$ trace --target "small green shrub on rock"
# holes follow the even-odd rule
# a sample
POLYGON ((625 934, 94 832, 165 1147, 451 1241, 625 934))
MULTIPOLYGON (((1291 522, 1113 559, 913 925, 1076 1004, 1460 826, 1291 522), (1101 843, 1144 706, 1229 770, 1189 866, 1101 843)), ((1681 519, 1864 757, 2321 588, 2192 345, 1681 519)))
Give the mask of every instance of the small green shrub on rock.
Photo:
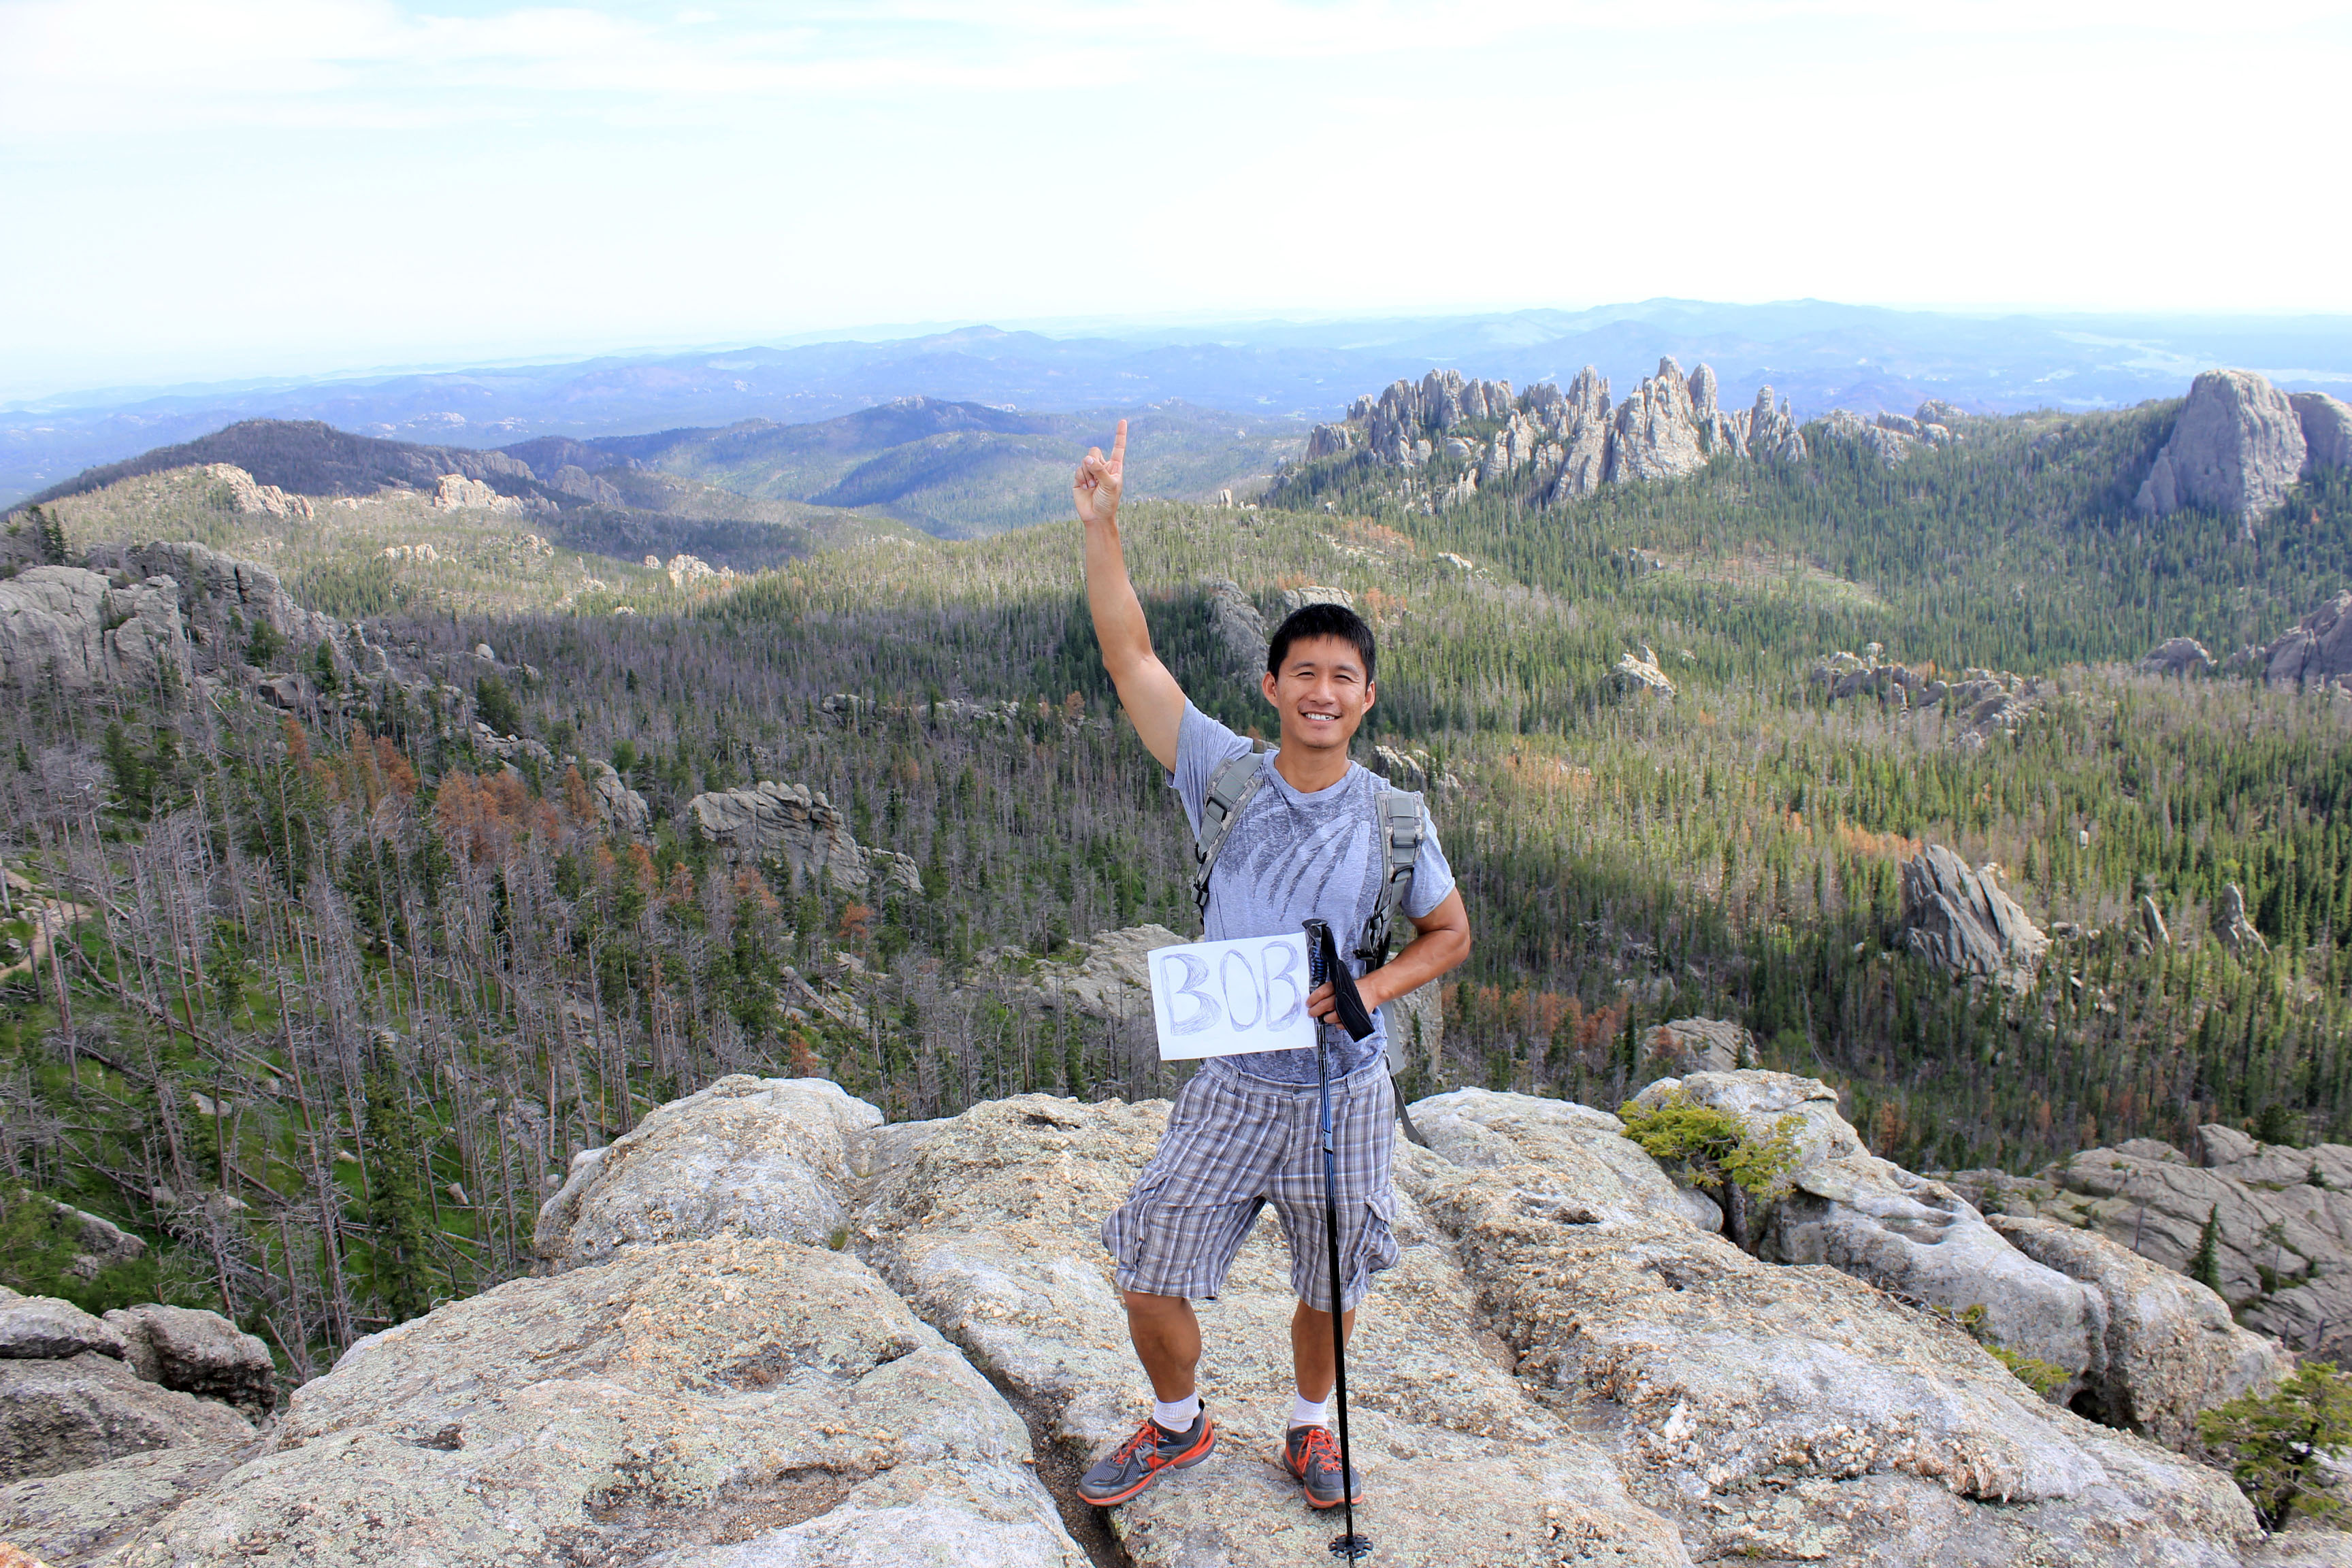
POLYGON ((2021 1382, 2046 1401, 2070 1380, 2070 1374, 2064 1368, 2037 1357, 2010 1350, 1990 1337, 1987 1308, 1981 1304, 1973 1304, 1956 1311, 1939 1307, 1929 1309, 1953 1321, 2021 1382))
POLYGON ((2352 1450, 2352 1378, 2326 1361, 2306 1362, 2272 1394, 2242 1395, 2201 1414, 2198 1426, 2200 1441, 2230 1454, 2232 1477, 2252 1504, 2264 1528, 2275 1531, 2297 1516, 2336 1523, 2345 1508, 2323 1457, 2352 1450))
POLYGON ((1790 1114, 1777 1120, 1769 1136, 1756 1136, 1738 1112, 1699 1103, 1684 1089, 1675 1088, 1658 1096, 1652 1104, 1627 1101, 1617 1110, 1627 1137, 1657 1160, 1680 1168, 1680 1173, 1694 1185, 1719 1192, 1733 1241, 1744 1248, 1750 1248, 1747 1214, 1748 1201, 1769 1204, 1783 1193, 1800 1155, 1795 1138, 1802 1119, 1790 1114))

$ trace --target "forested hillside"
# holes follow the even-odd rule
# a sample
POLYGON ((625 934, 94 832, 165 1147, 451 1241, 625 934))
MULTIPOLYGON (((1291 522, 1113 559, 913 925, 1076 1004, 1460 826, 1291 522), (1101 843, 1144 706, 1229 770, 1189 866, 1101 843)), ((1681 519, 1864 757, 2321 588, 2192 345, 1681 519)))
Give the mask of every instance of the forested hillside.
MULTIPOLYGON (((1043 521, 1066 510, 1068 472, 1087 447, 1106 440, 1120 412, 1047 414, 918 396, 903 398, 821 422, 791 426, 756 418, 717 429, 683 429, 580 442, 551 438, 507 448, 543 466, 557 450, 593 473, 609 474, 619 467, 656 468, 758 498, 845 508, 871 508, 942 537, 968 537, 1043 521)), ((1302 444, 1297 420, 1240 415, 1170 401, 1131 411, 1131 422, 1144 434, 1130 479, 1137 494, 1201 498, 1237 486, 1252 489, 1302 444)))
MULTIPOLYGON (((1182 816, 1113 703, 1083 611, 1075 523, 962 542, 839 535, 745 581, 693 581, 516 547, 517 514, 433 511, 437 560, 390 559, 359 508, 262 520, 156 477, 142 510, 88 511, 54 554, 100 544, 96 521, 232 547, 268 534, 295 597, 366 624, 305 643, 215 614, 183 673, 75 684, 50 654, 8 665, 0 744, 12 920, 0 1031, 10 1284, 100 1301, 174 1298, 230 1310, 308 1373, 353 1336, 528 1268, 536 1207, 575 1152, 606 1143, 656 1104, 731 1071, 826 1073, 897 1117, 927 1117, 1023 1089, 1136 1098, 1172 1091, 1144 1023, 1054 1000, 1090 935, 1151 921, 1192 931, 1182 816), (763 779, 824 792, 856 845, 911 858, 920 882, 832 883, 711 842, 688 803, 763 779), (160 1244, 142 1263, 78 1276, 48 1198, 112 1218, 160 1244)), ((2194 510, 2143 521, 2126 504, 2171 419, 2159 405, 2121 416, 1982 421, 1895 466, 1811 426, 1803 464, 1746 460, 1547 506, 1503 490, 1427 509, 1345 456, 1294 469, 1265 510, 1133 503, 1127 535, 1159 648, 1202 706, 1245 728, 1265 720, 1230 626, 1234 591, 1270 623, 1299 590, 1342 589, 1382 636, 1381 689, 1358 755, 1426 780, 1479 937, 1411 1092, 1475 1082, 1611 1105, 1652 1076, 1650 1027, 1694 1013, 1745 1021, 1770 1065, 1831 1079, 1879 1152, 1912 1165, 2036 1165, 2088 1144, 2247 1120, 2273 1140, 2352 1133, 2352 839, 2336 809, 2352 791, 2352 705, 2327 691, 2137 673, 2130 662, 2174 634, 2227 651, 2275 637, 2352 575, 2352 492, 2323 475, 2253 532, 2194 510), (1898 868, 1929 841, 2003 868, 2009 890, 2060 940, 2029 986, 1955 983, 1903 950, 1898 868), (2000 723, 1837 689, 1815 677, 1825 657, 1874 643, 1917 669, 2011 671, 2000 723), (2210 940, 2211 910, 2238 884, 2268 951, 2210 940), (1678 689, 1671 701, 1620 672, 1631 654, 1678 689), (2152 943, 2132 912, 2145 890, 2170 924, 2152 943)))

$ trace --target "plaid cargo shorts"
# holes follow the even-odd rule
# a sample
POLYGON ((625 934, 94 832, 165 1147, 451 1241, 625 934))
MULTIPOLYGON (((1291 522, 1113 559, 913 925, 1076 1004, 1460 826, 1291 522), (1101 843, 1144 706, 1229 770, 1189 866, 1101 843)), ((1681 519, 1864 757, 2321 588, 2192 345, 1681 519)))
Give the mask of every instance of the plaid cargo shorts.
MULTIPOLYGON (((1117 1260, 1116 1280, 1123 1289, 1164 1296, 1214 1300, 1243 1242, 1267 1203, 1277 1210, 1289 1245, 1292 1290, 1310 1308, 1329 1310, 1329 1276, 1318 1088, 1268 1084, 1213 1058, 1180 1092, 1156 1152, 1128 1198, 1102 1225, 1102 1241, 1117 1260)), ((1396 1121, 1391 1081, 1379 1059, 1331 1087, 1338 1176, 1337 1192, 1344 1310, 1357 1306, 1369 1288, 1370 1275, 1394 1265, 1400 1253, 1391 1230, 1397 1205, 1390 1177, 1396 1121)))

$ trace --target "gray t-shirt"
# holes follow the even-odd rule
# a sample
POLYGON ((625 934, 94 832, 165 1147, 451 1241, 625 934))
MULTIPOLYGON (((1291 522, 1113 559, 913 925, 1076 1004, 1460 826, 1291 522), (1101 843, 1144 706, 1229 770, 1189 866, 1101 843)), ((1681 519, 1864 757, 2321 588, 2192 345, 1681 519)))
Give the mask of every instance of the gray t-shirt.
MULTIPOLYGON (((1211 877, 1204 939, 1227 940, 1298 931, 1309 916, 1328 921, 1343 956, 1353 952, 1377 903, 1386 865, 1380 849, 1377 795, 1385 782, 1352 761, 1341 780, 1320 791, 1302 794, 1282 778, 1269 752, 1260 759, 1265 781, 1233 824, 1211 877)), ((1170 778, 1197 837, 1209 789, 1218 768, 1229 758, 1250 750, 1251 742, 1188 703, 1181 722, 1175 771, 1170 778)), ((1403 914, 1424 918, 1454 890, 1455 880, 1423 806, 1423 830, 1403 914)), ((1293 1085, 1317 1082, 1315 1052, 1297 1050, 1244 1054, 1227 1058, 1237 1069, 1260 1079, 1293 1085)), ((1385 1053, 1386 1007, 1375 1012, 1376 1031, 1361 1042, 1349 1040, 1343 1030, 1326 1026, 1334 1073, 1344 1077, 1385 1053)), ((1364 965, 1349 959, 1350 969, 1360 977, 1364 965)))

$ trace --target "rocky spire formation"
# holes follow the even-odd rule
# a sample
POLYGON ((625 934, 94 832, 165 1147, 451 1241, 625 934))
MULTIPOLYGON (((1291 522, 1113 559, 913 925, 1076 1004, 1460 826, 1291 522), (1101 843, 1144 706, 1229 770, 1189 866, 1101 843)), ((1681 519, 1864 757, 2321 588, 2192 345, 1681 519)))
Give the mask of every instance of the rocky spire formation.
POLYGON ((1751 410, 1724 410, 1716 373, 1704 363, 1688 374, 1669 356, 1621 403, 1612 403, 1608 381, 1588 365, 1564 387, 1546 381, 1515 396, 1508 382, 1479 381, 1449 370, 1433 370, 1418 383, 1400 379, 1378 395, 1358 397, 1344 421, 1317 426, 1307 445, 1307 461, 1324 460, 1363 447, 1376 466, 1415 470, 1441 458, 1464 467, 1437 499, 1445 505, 1521 476, 1532 476, 1537 494, 1549 502, 1591 492, 1605 484, 1670 477, 1701 468, 1718 452, 1791 463, 1806 458, 1805 442, 1788 404, 1763 388, 1751 410))
POLYGON ((2170 435, 2137 494, 2135 510, 2156 517, 2189 506, 2239 516, 2243 537, 2252 539, 2254 521, 2281 504, 2291 486, 2318 470, 2352 467, 2352 407, 2322 393, 2288 395, 2250 370, 2212 370, 2197 375, 2170 435))

